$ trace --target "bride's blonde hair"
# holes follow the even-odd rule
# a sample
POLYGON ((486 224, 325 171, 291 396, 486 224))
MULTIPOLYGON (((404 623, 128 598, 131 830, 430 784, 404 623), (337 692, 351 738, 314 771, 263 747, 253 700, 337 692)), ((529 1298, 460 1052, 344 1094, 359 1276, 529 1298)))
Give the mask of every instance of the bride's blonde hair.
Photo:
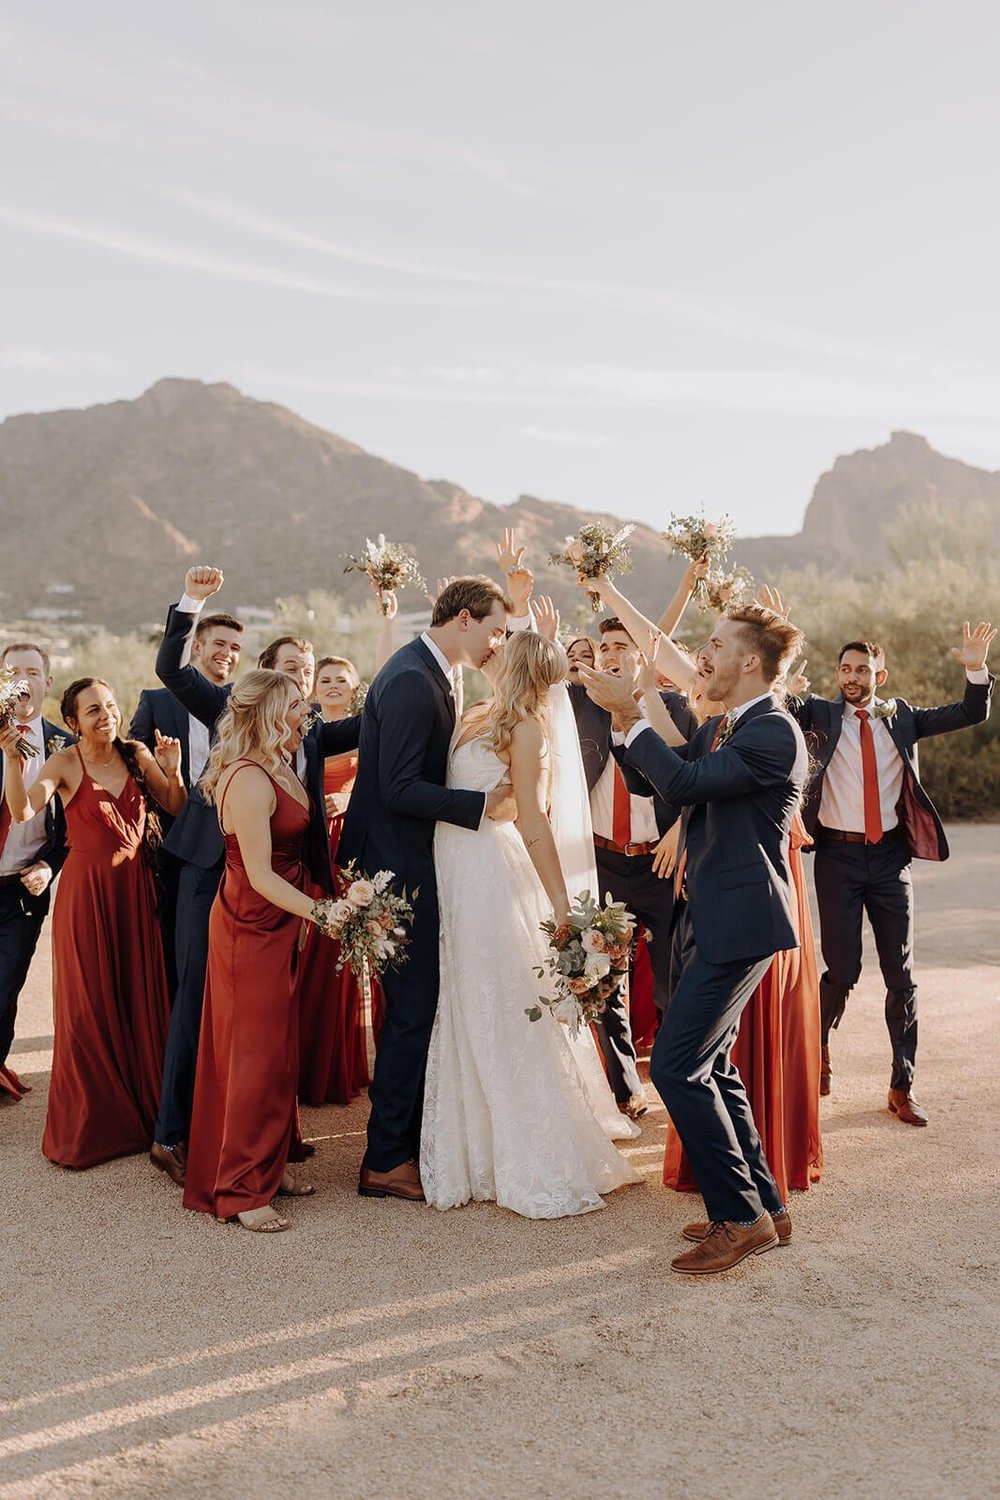
POLYGON ((518 724, 533 718, 541 724, 547 740, 551 738, 548 696, 550 687, 568 676, 568 662, 564 649, 535 632, 518 631, 509 638, 503 648, 500 667, 495 680, 493 700, 488 717, 489 730, 486 740, 491 750, 501 755, 508 751, 514 729, 518 724))
POLYGON ((270 670, 257 669, 249 672, 235 684, 218 723, 208 762, 200 783, 207 802, 214 803, 219 779, 227 767, 243 757, 259 758, 265 768, 278 772, 286 763, 283 752, 289 732, 286 714, 294 699, 300 695, 298 686, 291 678, 270 670))

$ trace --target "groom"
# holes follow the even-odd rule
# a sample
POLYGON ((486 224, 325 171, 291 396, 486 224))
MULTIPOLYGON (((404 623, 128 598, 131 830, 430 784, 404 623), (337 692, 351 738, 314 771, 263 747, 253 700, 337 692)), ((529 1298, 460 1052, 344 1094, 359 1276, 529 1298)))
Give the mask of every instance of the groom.
POLYGON ((338 849, 338 864, 355 861, 367 876, 388 869, 413 902, 414 918, 407 958, 399 970, 388 969, 383 976, 386 1009, 371 1086, 367 1149, 360 1172, 359 1193, 370 1197, 393 1197, 424 1201, 418 1166, 425 1067, 439 993, 439 920, 433 852, 434 827, 438 820, 477 830, 485 816, 498 821, 512 821, 516 811, 512 791, 506 785, 488 793, 446 788, 448 757, 457 719, 450 672, 457 664, 480 668, 503 644, 511 602, 499 587, 484 578, 453 579, 436 600, 429 630, 396 652, 373 680, 364 705, 359 752, 359 766, 338 849))

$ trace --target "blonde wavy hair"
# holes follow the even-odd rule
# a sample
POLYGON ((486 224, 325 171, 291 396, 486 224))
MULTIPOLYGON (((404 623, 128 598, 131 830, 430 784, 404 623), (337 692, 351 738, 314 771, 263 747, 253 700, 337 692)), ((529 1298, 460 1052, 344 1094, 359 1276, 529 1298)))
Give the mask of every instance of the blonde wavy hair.
POLYGON ((502 755, 509 750, 512 734, 517 725, 534 718, 541 724, 547 740, 551 738, 548 696, 550 686, 568 677, 568 662, 564 649, 535 632, 518 631, 508 639, 503 649, 500 668, 494 683, 493 701, 488 717, 489 730, 485 741, 496 754, 502 755))
POLYGON ((256 669, 249 672, 234 685, 226 707, 219 719, 209 759, 200 784, 207 801, 214 804, 219 779, 228 766, 242 758, 259 758, 266 769, 279 771, 285 763, 282 751, 290 731, 285 716, 294 699, 300 695, 298 686, 291 678, 271 670, 256 669))

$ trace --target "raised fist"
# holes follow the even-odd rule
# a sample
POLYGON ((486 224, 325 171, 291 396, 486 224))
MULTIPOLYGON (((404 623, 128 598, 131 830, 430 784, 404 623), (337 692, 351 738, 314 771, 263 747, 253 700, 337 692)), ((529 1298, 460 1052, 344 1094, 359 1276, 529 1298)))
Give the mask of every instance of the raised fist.
POLYGON ((205 600, 222 588, 224 576, 220 569, 208 566, 191 567, 186 573, 184 591, 191 599, 205 600))

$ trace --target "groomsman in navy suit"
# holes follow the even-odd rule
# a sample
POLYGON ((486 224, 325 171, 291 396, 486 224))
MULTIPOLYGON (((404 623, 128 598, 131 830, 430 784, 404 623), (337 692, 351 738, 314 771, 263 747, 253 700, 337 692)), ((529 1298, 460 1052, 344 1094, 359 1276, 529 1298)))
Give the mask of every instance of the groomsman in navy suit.
MULTIPOLYGON (((13 1042, 18 1002, 50 902, 51 885, 67 857, 65 822, 61 803, 56 796, 28 824, 12 824, 4 795, 4 765, 0 758, 0 1091, 17 1102, 29 1089, 6 1064, 13 1042)), ((75 742, 72 734, 42 717, 42 703, 52 684, 49 655, 41 646, 26 641, 7 644, 0 658, 0 670, 9 669, 15 680, 24 681, 28 691, 16 704, 23 735, 38 752, 25 763, 24 778, 30 788, 48 755, 63 745, 75 742)))
MULTIPOLYGON (((210 731, 199 719, 187 711, 166 687, 142 691, 129 731, 129 737, 142 742, 153 752, 156 745, 156 732, 179 740, 181 748, 181 774, 185 787, 194 789, 204 771, 210 751, 210 731)), ((239 662, 243 624, 228 613, 200 617, 196 627, 190 655, 191 664, 209 681, 221 687, 225 686, 239 662)), ((170 832, 173 820, 161 812, 164 840, 159 852, 160 901, 159 913, 171 998, 176 994, 178 978, 177 964, 176 911, 182 861, 171 850, 170 832)))
POLYGON ((862 973, 862 918, 866 911, 873 930, 886 991, 885 1014, 892 1050, 888 1106, 901 1122, 924 1127, 929 1117, 913 1094, 917 1031, 917 989, 913 975, 913 896, 910 867, 912 857, 941 861, 950 853, 939 817, 919 780, 917 745, 919 740, 982 723, 989 716, 993 679, 986 670, 987 653, 997 630, 984 621, 973 631, 964 626, 962 647, 951 652, 966 668, 966 688, 962 700, 942 707, 916 708, 901 699, 883 701, 876 695, 888 677, 880 646, 860 639, 842 647, 836 673, 841 696, 833 700, 812 696, 790 703, 816 757, 802 815, 815 842, 815 879, 825 971, 821 978, 822 1050, 821 1093, 830 1093, 829 1031, 839 1025, 848 996, 862 973))
POLYGON ((658 793, 664 801, 683 808, 678 861, 686 897, 674 928, 675 973, 670 1000, 651 1055, 650 1074, 675 1124, 704 1197, 708 1218, 683 1229, 695 1247, 672 1260, 674 1271, 703 1275, 722 1271, 790 1239, 791 1222, 767 1163, 741 1078, 730 1057, 741 1013, 777 952, 798 946, 788 859, 790 827, 805 783, 808 757, 802 733, 772 690, 801 646, 801 632, 769 610, 748 606, 730 609, 717 623, 699 658, 708 700, 731 705, 724 717, 709 720, 678 750, 670 749, 640 714, 629 683, 581 667, 580 675, 593 699, 612 714, 615 752, 631 790, 658 793))

